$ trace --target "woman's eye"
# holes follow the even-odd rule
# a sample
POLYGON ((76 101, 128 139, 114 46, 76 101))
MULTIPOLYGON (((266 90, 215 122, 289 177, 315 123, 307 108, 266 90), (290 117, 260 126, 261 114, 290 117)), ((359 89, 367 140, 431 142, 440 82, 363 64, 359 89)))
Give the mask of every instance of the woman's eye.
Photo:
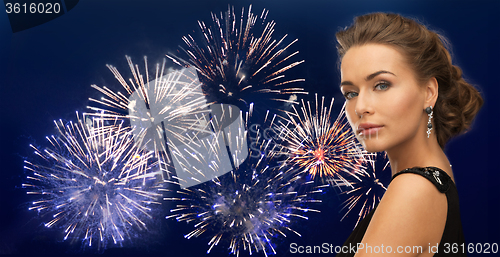
POLYGON ((381 82, 376 85, 375 86, 376 89, 383 90, 385 90, 390 87, 389 83, 385 82, 381 82))
POLYGON ((345 92, 344 95, 344 97, 348 100, 352 99, 353 97, 357 96, 357 93, 355 92, 345 92))

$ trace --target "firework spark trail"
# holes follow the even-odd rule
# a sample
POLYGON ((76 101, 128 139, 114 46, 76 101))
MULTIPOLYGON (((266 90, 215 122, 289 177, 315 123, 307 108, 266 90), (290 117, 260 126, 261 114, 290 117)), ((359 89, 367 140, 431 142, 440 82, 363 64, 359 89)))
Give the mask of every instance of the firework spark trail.
POLYGON ((347 188, 339 195, 344 195, 348 198, 341 204, 342 207, 340 212, 345 211, 345 215, 340 219, 342 220, 359 207, 358 218, 355 226, 369 213, 371 212, 380 201, 387 188, 380 180, 382 176, 389 164, 389 163, 385 157, 383 168, 377 168, 381 165, 375 165, 380 161, 377 161, 377 155, 366 155, 365 158, 364 164, 361 169, 358 169, 356 173, 352 173, 348 180, 338 184, 342 188, 347 188))
POLYGON ((164 59, 162 64, 156 63, 154 78, 150 78, 146 56, 144 59, 144 68, 141 72, 138 64, 133 64, 131 58, 127 56, 126 57, 132 76, 127 82, 116 68, 110 65, 106 65, 125 90, 126 94, 114 91, 106 87, 91 86, 104 95, 100 100, 89 98, 93 102, 103 107, 87 107, 95 112, 84 115, 96 116, 110 120, 121 119, 134 128, 134 139, 140 145, 155 151, 155 155, 160 161, 160 167, 169 174, 165 166, 171 162, 167 149, 165 138, 175 141, 184 140, 184 134, 191 131, 205 131, 207 124, 201 124, 202 119, 198 116, 208 115, 208 107, 194 68, 187 68, 170 72, 165 68, 166 60, 164 59))
MULTIPOLYGON (((184 236, 188 239, 205 235, 210 238, 208 253, 217 245, 221 244, 229 247, 230 253, 238 256, 243 250, 250 253, 259 252, 276 254, 275 245, 276 238, 280 236, 286 237, 290 233, 301 235, 292 228, 294 221, 307 219, 306 212, 319 212, 307 206, 321 201, 314 199, 314 193, 320 193, 325 186, 316 186, 310 181, 294 172, 283 168, 280 164, 280 156, 275 154, 280 152, 269 149, 276 146, 261 138, 255 145, 258 150, 257 155, 250 153, 250 157, 225 176, 217 177, 206 183, 180 190, 173 190, 168 193, 172 196, 164 199, 176 203, 176 207, 171 210, 172 214, 167 219, 175 219, 180 222, 193 222, 195 229, 184 236)), ((240 147, 247 145, 241 142, 247 140, 247 135, 238 133, 227 137, 240 147)), ((209 148, 205 150, 213 152, 214 148, 209 148)), ((213 162, 212 166, 217 167, 217 163, 213 162)), ((235 158, 235 163, 242 160, 235 158)), ((249 152, 256 151, 250 147, 249 152)))
POLYGON ((183 40, 187 46, 183 51, 186 56, 185 60, 176 56, 167 56, 180 65, 195 67, 205 82, 204 89, 211 100, 239 105, 238 102, 249 103, 253 94, 259 94, 254 97, 264 97, 271 96, 272 100, 287 102, 294 102, 295 94, 308 94, 302 88, 290 87, 292 83, 305 81, 302 79, 287 79, 286 72, 305 61, 293 61, 293 57, 297 56, 298 51, 288 54, 292 45, 297 42, 297 38, 288 44, 285 43, 287 35, 278 40, 273 39, 275 21, 266 22, 268 11, 264 9, 260 17, 252 13, 251 5, 246 14, 243 7, 239 20, 233 7, 229 7, 227 12, 218 16, 212 13, 213 26, 208 26, 203 22, 198 22, 203 39, 199 43, 190 35, 184 36, 183 40))
POLYGON ((238 107, 225 104, 214 104, 210 106, 210 116, 202 115, 199 122, 206 125, 207 130, 202 132, 198 131, 192 131, 188 133, 184 133, 183 137, 174 142, 167 137, 168 144, 176 172, 173 183, 177 183, 181 188, 185 188, 199 184, 210 180, 218 176, 221 176, 239 166, 248 157, 248 152, 246 148, 247 142, 241 139, 246 138, 247 132, 245 128, 245 122, 242 113, 238 107))
MULTIPOLYGON (((250 115, 253 109, 253 105, 250 105, 250 113, 243 113, 237 106, 224 104, 214 104, 210 106, 210 117, 204 116, 200 123, 206 123, 210 131, 201 133, 197 132, 186 133, 178 145, 168 142, 177 176, 172 177, 177 180, 177 184, 184 188, 203 183, 237 168, 246 160, 249 154, 249 150, 247 146, 248 130, 246 125, 249 121, 250 115)), ((260 150, 256 149, 266 147, 269 155, 283 154, 278 151, 276 146, 270 147, 268 142, 265 146, 261 146, 252 145, 254 152, 260 156, 260 150)))
POLYGON ((32 147, 45 164, 25 161, 25 169, 31 174, 27 176, 28 182, 22 185, 27 190, 27 194, 38 197, 29 209, 38 211, 42 216, 50 215, 52 218, 44 226, 64 229, 64 240, 70 238, 72 242, 79 240, 87 241, 89 247, 97 244, 98 250, 104 250, 110 240, 121 245, 125 239, 135 237, 131 233, 146 229, 147 219, 152 218, 152 207, 161 203, 157 201, 162 195, 157 191, 161 185, 157 179, 160 174, 157 163, 152 157, 152 153, 136 148, 130 129, 122 127, 118 122, 107 126, 103 120, 88 119, 86 124, 77 114, 78 122, 65 124, 61 121, 54 121, 58 131, 58 136, 46 137, 52 146, 42 150, 32 147))
POLYGON ((288 148, 290 154, 286 165, 298 166, 301 171, 314 177, 319 177, 324 181, 334 182, 334 183, 345 181, 344 177, 357 171, 362 163, 363 157, 369 153, 362 149, 345 118, 345 111, 343 107, 336 120, 332 122, 331 118, 334 99, 331 100, 329 106, 325 106, 325 98, 322 97, 320 103, 318 100, 317 94, 314 106, 311 108, 311 103, 303 101, 299 110, 293 105, 293 111, 285 113, 287 116, 280 120, 279 130, 283 145, 288 148))

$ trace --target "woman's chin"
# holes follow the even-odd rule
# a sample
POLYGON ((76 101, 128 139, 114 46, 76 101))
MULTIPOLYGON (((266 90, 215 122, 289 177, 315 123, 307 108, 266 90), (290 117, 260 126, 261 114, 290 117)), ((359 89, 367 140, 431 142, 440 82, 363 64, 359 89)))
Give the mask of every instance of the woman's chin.
POLYGON ((363 147, 367 152, 372 153, 380 152, 385 151, 385 148, 375 142, 373 142, 373 139, 370 139, 370 141, 361 141, 361 143, 363 147))

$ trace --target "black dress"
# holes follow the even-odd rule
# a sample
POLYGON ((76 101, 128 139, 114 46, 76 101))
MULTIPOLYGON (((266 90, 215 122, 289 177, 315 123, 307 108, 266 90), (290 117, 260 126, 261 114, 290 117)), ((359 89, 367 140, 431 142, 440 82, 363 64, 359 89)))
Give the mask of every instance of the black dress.
MULTIPOLYGON (((467 256, 463 250, 467 250, 463 234, 460 216, 458 193, 455 185, 446 172, 436 167, 427 167, 423 168, 419 167, 414 167, 402 171, 394 175, 391 181, 400 174, 408 173, 412 173, 420 175, 426 178, 433 183, 440 192, 446 194, 448 204, 447 217, 445 227, 439 246, 437 253, 434 254, 435 257, 442 256, 467 256)), ((376 206, 357 226, 343 245, 344 252, 341 252, 336 255, 337 257, 354 256, 353 246, 361 242, 374 213, 376 209, 376 206)), ((397 249, 393 249, 394 253, 397 249)))

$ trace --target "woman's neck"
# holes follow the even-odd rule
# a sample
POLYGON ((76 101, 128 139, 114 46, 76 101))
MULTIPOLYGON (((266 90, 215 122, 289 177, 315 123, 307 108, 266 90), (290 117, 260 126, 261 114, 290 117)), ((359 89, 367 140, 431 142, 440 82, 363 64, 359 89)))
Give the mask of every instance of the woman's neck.
POLYGON ((413 138, 386 151, 391 166, 392 176, 405 169, 415 167, 424 167, 433 166, 443 169, 453 180, 453 176, 449 161, 437 141, 435 134, 431 134, 429 139, 426 135, 420 136, 416 136, 413 138))

